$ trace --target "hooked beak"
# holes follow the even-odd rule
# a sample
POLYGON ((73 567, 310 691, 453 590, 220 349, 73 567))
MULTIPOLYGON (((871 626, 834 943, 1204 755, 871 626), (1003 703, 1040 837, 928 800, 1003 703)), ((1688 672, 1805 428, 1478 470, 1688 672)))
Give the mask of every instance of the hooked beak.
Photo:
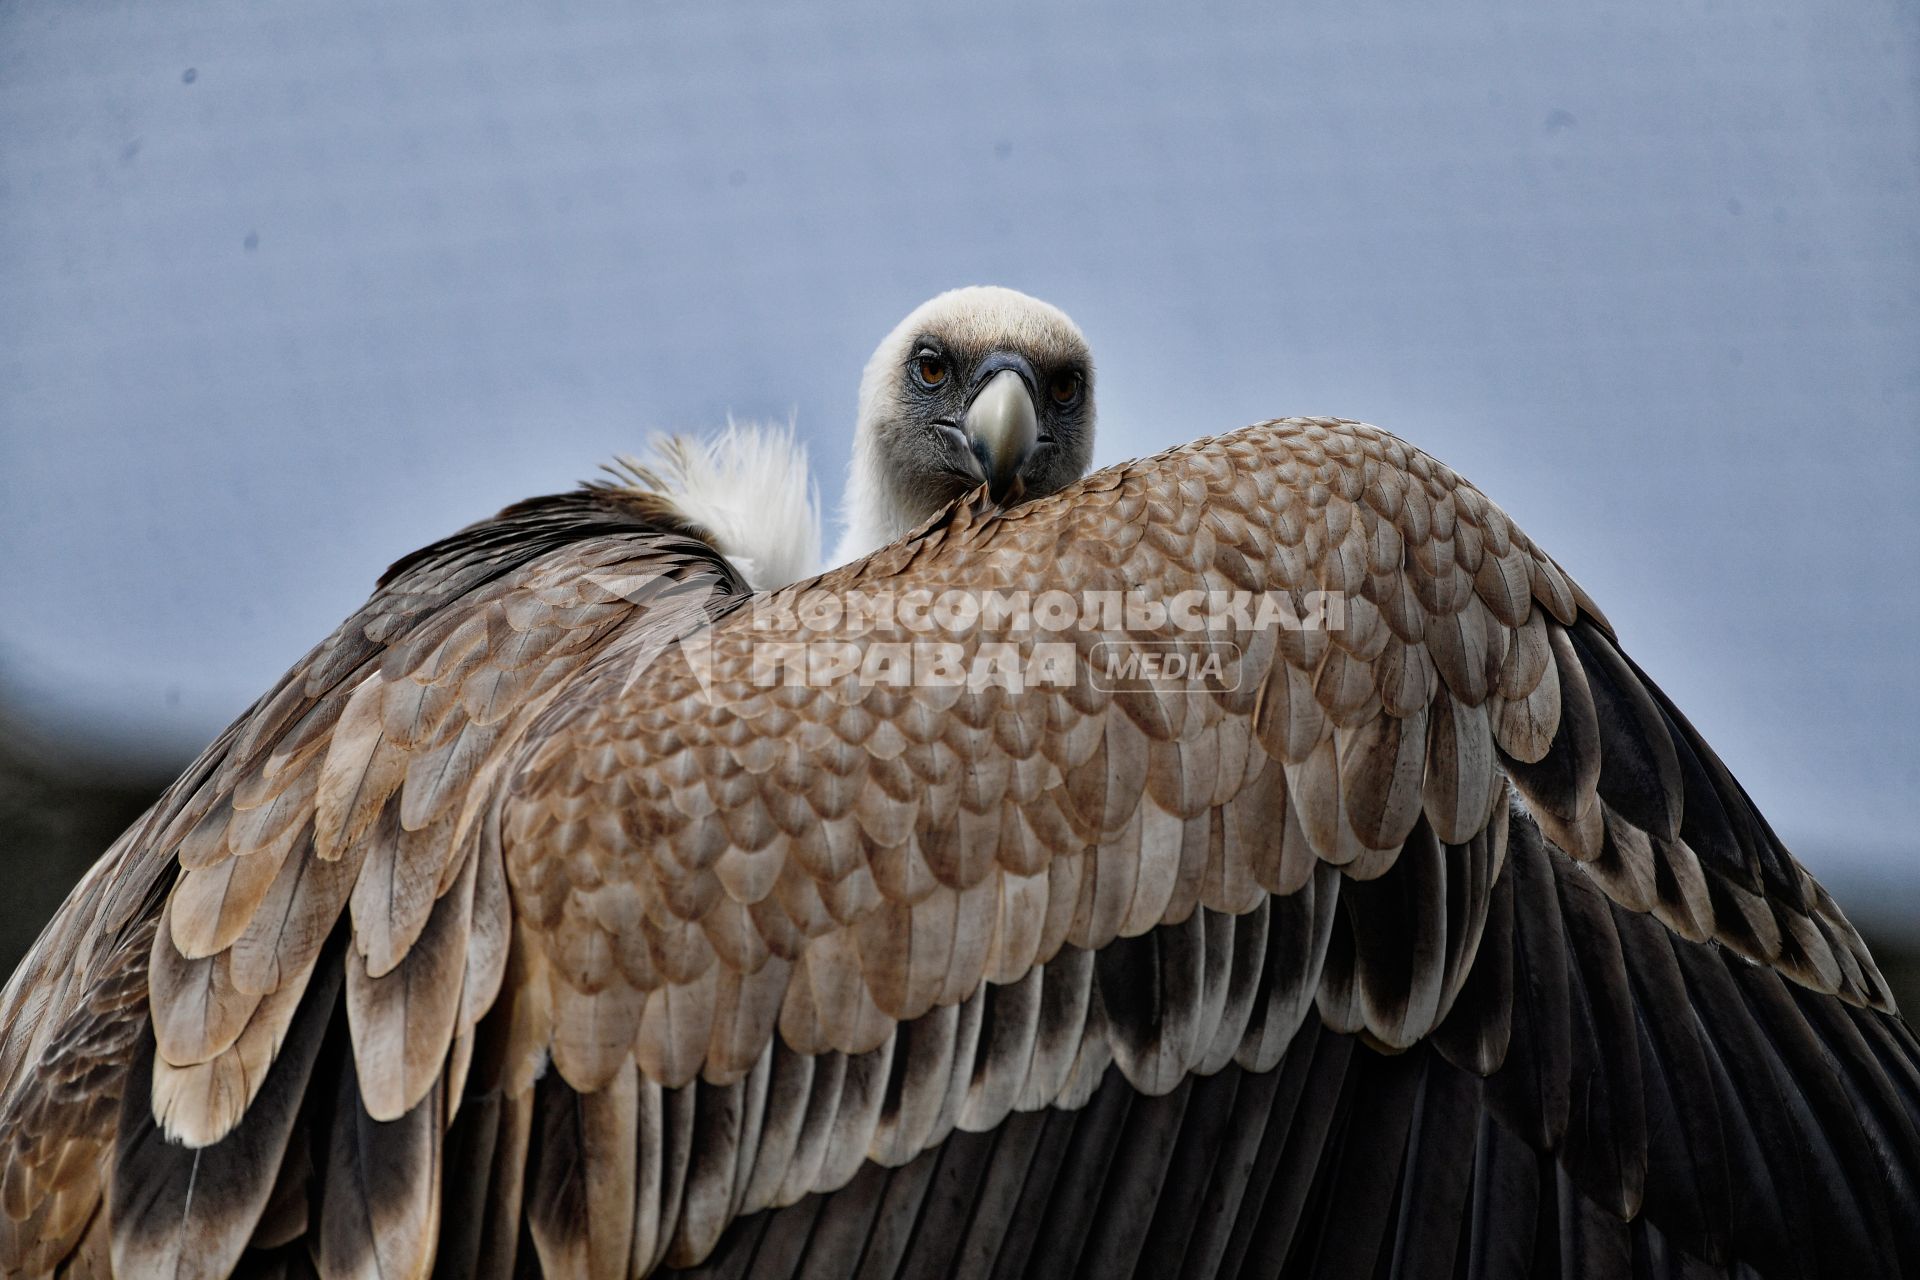
POLYGON ((995 500, 1004 501, 1021 496, 1020 470, 1035 448, 1038 436, 1037 416, 1033 398, 1022 375, 1013 368, 1003 368, 982 384, 965 414, 963 425, 969 447, 995 500))

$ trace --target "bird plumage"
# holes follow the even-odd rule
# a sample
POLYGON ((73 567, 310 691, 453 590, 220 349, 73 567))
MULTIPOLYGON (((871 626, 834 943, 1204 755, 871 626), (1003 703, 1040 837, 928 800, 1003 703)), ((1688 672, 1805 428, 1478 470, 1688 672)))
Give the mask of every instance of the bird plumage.
MULTIPOLYGON (((298 1258, 326 1275, 527 1264, 584 1276, 703 1266, 706 1274, 1268 1274, 1503 1274, 1509 1264, 1809 1274, 1896 1274, 1920 1261, 1920 1055, 1859 937, 1577 587, 1503 512, 1440 463, 1372 426, 1290 419, 1183 446, 1009 508, 976 492, 905 541, 769 597, 647 495, 609 486, 524 504, 400 562, 364 606, 231 728, 81 884, 0 998, 0 1264, 30 1274, 110 1248, 119 1274, 206 1274, 298 1258), (1163 677, 1103 688, 1089 654, 1142 641, 1121 619, 1076 630, 1068 684, 766 682, 764 646, 827 640, 859 655, 904 633, 810 620, 790 607, 804 591, 1009 591, 1050 586, 1172 599, 1187 591, 1343 595, 1342 626, 1254 631, 1226 683, 1199 693, 1163 677)), ((965 662, 993 643, 1036 644, 978 617, 934 624, 965 662)))
POLYGON ((730 421, 724 431, 704 440, 682 435, 658 438, 647 458, 622 457, 610 470, 611 484, 659 503, 665 520, 691 529, 726 557, 754 590, 767 591, 787 585, 821 570, 821 523, 817 490, 811 479, 806 448, 788 428, 730 421))

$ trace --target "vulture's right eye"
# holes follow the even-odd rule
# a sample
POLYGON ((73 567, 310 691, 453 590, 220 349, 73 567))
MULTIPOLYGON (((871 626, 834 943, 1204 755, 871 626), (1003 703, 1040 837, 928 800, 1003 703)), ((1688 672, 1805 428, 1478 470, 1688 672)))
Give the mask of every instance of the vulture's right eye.
POLYGON ((933 353, 921 353, 913 359, 912 368, 916 378, 923 387, 932 388, 940 386, 948 377, 948 368, 944 359, 933 353))

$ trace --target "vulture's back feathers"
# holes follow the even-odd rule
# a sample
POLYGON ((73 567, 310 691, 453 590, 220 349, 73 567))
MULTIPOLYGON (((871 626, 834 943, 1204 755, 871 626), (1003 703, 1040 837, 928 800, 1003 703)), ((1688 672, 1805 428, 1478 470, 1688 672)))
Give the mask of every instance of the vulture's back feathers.
POLYGON ((0 999, 0 1264, 27 1274, 112 1258, 122 1274, 219 1274, 235 1262, 350 1272, 627 1275, 666 1265, 718 1276, 1453 1274, 1898 1274, 1920 1266, 1920 1056, 1860 938, 1578 588, 1493 505, 1432 458, 1362 424, 1289 419, 1184 447, 1005 511, 976 495, 899 545, 768 598, 652 497, 605 489, 527 503, 396 564, 372 599, 225 735, 78 887, 0 999), (1052 638, 949 610, 912 635, 794 608, 804 593, 1020 592, 1062 588, 1082 600, 1172 601, 1191 591, 1338 603, 1327 625, 1236 632, 1230 679, 1196 691, 1173 679, 1095 680, 1100 652, 1194 651, 1221 638, 1119 610, 1052 638), (1069 683, 768 679, 767 654, 825 641, 842 673, 867 670, 883 644, 935 640, 963 670, 1006 642, 1023 661, 1049 638, 1070 645, 1069 683))

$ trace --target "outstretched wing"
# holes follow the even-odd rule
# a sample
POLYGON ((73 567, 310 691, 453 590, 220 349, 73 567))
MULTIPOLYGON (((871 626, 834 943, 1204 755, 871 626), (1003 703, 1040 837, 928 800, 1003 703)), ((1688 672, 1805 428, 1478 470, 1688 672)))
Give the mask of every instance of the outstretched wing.
MULTIPOLYGON (((960 1011, 958 1051, 941 1025, 933 1054, 959 1076, 923 1153, 898 1165, 869 1159, 844 1185, 736 1220, 690 1277, 1085 1276, 1900 1276, 1914 1269, 1920 1049, 1899 1020, 1822 995, 1606 899, 1578 864, 1516 817, 1472 978, 1435 1035, 1401 1053, 1385 1053, 1320 1015, 1292 1016, 1297 967, 1316 945, 1301 920, 1311 909, 1277 897, 1239 918, 1200 910, 1178 936, 1123 939, 1097 955, 1090 1003, 1126 1036, 1180 1000, 1203 1003, 1202 1029, 1239 1037, 1237 1054, 1211 1075, 1201 1066, 1158 1095, 1109 1069, 1083 1107, 1074 1099, 977 1127, 1003 1063, 1019 1059, 1030 1017, 1049 1027, 1062 1000, 1049 965, 1037 1016, 1021 996, 993 986, 960 1011), (1272 1059, 1252 1049, 1275 1026, 1296 1029, 1272 1059), (1490 1047, 1500 1066, 1484 1077, 1477 1056, 1490 1047), (1215 1024, 1207 991, 1228 1011, 1215 1024)), ((857 1057, 822 1072, 842 1114, 866 1101, 875 1069, 910 1083, 924 1070, 926 1019, 901 1029, 888 1067, 857 1057)), ((798 1061, 776 1049, 758 1132, 777 1127, 798 1061)), ((745 1161, 766 1162, 766 1142, 748 1135, 745 1161)), ((889 1092, 876 1130, 898 1125, 889 1092)))
MULTIPOLYGON (((417 1103, 463 1061, 508 961, 509 908, 497 854, 478 855, 491 779, 538 710, 607 647, 682 632, 743 598, 745 586, 704 544, 663 524, 651 503, 603 490, 529 502, 399 562, 369 601, 235 724, 83 880, 0 996, 0 1209, 0 1262, 8 1272, 45 1272, 75 1249, 104 1258, 109 1240, 119 1274, 225 1274, 245 1248, 320 1229, 303 1205, 307 1163, 326 1164, 330 1121, 349 1139, 360 1127, 362 1160, 391 1147, 388 1178, 423 1174, 405 1140, 438 1141, 450 1104, 427 1125, 417 1103), (335 1108, 336 1048, 318 1078, 313 1065, 344 1034, 368 1088, 335 1108), (381 1125, 418 1111, 415 1125, 381 1125)), ((376 1170, 355 1169, 363 1216, 413 1208, 437 1173, 402 1188, 373 1186, 376 1170)), ((385 1257, 432 1256, 432 1223, 375 1217, 385 1257)), ((357 1211, 335 1195, 331 1215, 357 1211)))
MULTIPOLYGON (((763 1228, 755 1268, 844 1256, 885 1275, 893 1264, 867 1233, 948 1261, 1023 1194, 1044 1197, 1048 1266, 1099 1240, 1099 1275, 1153 1219, 1151 1194, 1100 1190, 1129 1171, 1162 1189, 1185 1132, 1177 1122, 1143 1135, 1080 1115, 1064 1147, 1043 1148, 1021 1111, 1077 1111, 1106 1090, 1169 1097, 1233 1066, 1268 1089, 1302 1038, 1367 1065, 1313 1077, 1385 1129, 1366 1137, 1267 1121, 1292 1180, 1244 1202, 1261 1221, 1290 1194, 1303 1212, 1350 1180, 1390 1210, 1403 1163, 1465 1176, 1459 1138, 1496 1123, 1489 1161, 1537 1152, 1524 1202, 1491 1185, 1476 1205, 1486 1257, 1530 1250, 1541 1220, 1650 1221, 1673 1251, 1811 1275, 1820 1259, 1886 1260, 1913 1246, 1914 1049, 1859 938, 1681 716, 1624 656, 1598 610, 1481 494, 1387 434, 1351 423, 1275 423, 1103 473, 1058 497, 1003 513, 964 508, 921 536, 816 584, 829 595, 1043 590, 1171 601, 1190 591, 1339 595, 1343 625, 1244 633, 1233 677, 1199 693, 1168 679, 1105 692, 1091 676, 1098 654, 1149 643, 1194 650, 1221 633, 1073 626, 1077 666, 1069 688, 838 680, 767 687, 769 651, 842 644, 841 671, 901 638, 953 645, 963 670, 991 643, 1045 640, 935 609, 925 631, 849 626, 790 592, 713 628, 709 695, 675 655, 620 697, 611 671, 581 682, 538 725, 501 814, 504 853, 554 1067, 535 1092, 579 1121, 558 1149, 536 1135, 527 1201, 533 1241, 552 1271, 699 1260, 739 1215, 801 1202, 763 1228), (990 1161, 975 1143, 934 1215, 925 1157, 963 1132, 996 1133, 990 1161), (1422 1139, 1412 1119, 1426 1062, 1450 1090, 1449 1132, 1422 1139), (1786 1152, 1820 1151, 1830 1183, 1753 1172, 1786 1152), (904 1171, 862 1174, 842 1215, 802 1198, 846 1184, 867 1162, 904 1171), (644 917, 638 940, 606 927, 616 895, 644 917), (578 1230, 598 1197, 623 1207, 606 1235, 578 1230)), ((1315 1241, 1263 1226, 1263 1258, 1312 1257, 1315 1241)))
POLYGON ((1623 655, 1597 609, 1482 496, 1416 449, 1359 424, 1291 420, 1184 447, 1006 513, 963 504, 918 536, 813 585, 826 593, 1042 592, 1166 602, 1193 591, 1341 602, 1340 626, 1186 630, 1150 610, 1046 635, 960 608, 870 627, 794 605, 799 588, 727 613, 737 587, 705 553, 602 496, 554 509, 544 548, 511 519, 425 554, 249 716, 83 884, 6 995, 4 1257, 30 1270, 112 1249, 120 1272, 220 1273, 248 1248, 310 1255, 323 1272, 509 1269, 530 1250, 550 1273, 612 1275, 711 1258, 715 1274, 1086 1272, 1237 1274, 1386 1262, 1486 1275, 1558 1250, 1577 1260, 1625 1248, 1654 1270, 1743 1259, 1766 1274, 1912 1265, 1920 1057, 1857 936, 1679 714, 1623 655), (921 642, 966 672, 1000 644, 1027 661, 1044 642, 1069 645, 1066 683, 874 679, 881 645, 921 642), (1162 673, 1103 688, 1105 655, 1212 650, 1229 642, 1230 677, 1197 689, 1162 673), (769 684, 768 656, 800 652, 825 678, 769 684))

